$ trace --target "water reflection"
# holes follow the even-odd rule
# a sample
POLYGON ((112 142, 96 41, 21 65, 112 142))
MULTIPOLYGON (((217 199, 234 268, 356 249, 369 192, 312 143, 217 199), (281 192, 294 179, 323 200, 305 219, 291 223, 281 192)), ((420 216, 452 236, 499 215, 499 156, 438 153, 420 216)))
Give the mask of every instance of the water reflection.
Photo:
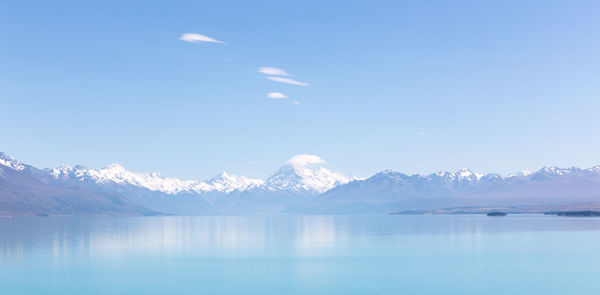
POLYGON ((78 218, 0 218, 0 259, 19 259, 25 255, 38 253, 57 257, 70 255, 113 256, 136 255, 235 256, 239 255, 250 256, 274 255, 281 253, 311 256, 326 252, 334 248, 342 250, 353 242, 367 240, 371 237, 397 237, 435 235, 445 237, 436 240, 442 248, 445 244, 455 244, 472 245, 474 252, 480 246, 483 233, 545 231, 600 231, 600 219, 569 218, 549 216, 528 216, 524 215, 501 218, 491 218, 483 216, 228 216, 104 218, 100 217, 78 218))

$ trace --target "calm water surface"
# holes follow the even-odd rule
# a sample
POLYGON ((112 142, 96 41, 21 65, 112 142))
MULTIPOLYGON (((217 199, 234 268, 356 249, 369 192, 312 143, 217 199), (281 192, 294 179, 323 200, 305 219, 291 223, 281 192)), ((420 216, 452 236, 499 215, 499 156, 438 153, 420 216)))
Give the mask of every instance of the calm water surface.
POLYGON ((562 294, 591 294, 600 289, 600 218, 574 218, 536 215, 515 215, 504 217, 491 217, 476 215, 438 215, 434 216, 253 216, 231 217, 33 218, 0 218, 0 294, 562 294))

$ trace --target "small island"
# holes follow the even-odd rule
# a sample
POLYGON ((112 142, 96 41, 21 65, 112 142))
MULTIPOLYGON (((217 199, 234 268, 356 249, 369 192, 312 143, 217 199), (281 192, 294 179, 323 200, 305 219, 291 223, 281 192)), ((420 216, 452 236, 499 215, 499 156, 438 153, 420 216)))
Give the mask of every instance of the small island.
POLYGON ((577 217, 600 217, 600 211, 564 211, 562 212, 556 212, 554 213, 558 216, 577 217))
POLYGON ((495 211, 487 213, 487 216, 506 216, 507 214, 503 212, 495 211))

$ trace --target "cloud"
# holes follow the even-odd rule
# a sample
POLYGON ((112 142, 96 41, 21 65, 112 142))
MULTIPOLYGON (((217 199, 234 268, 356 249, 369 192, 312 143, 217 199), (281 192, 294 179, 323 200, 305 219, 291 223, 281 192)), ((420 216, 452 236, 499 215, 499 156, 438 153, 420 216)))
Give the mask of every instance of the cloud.
POLYGON ((419 136, 425 136, 428 134, 426 133, 421 131, 417 133, 419 136))
POLYGON ((294 85, 303 86, 307 86, 310 84, 302 82, 301 82, 288 78, 278 77, 274 77, 270 76, 265 78, 277 82, 289 84, 294 85))
POLYGON ((267 94, 267 97, 273 99, 284 99, 288 98, 287 96, 280 92, 271 92, 267 94))
POLYGON ((293 104, 298 105, 301 103, 297 101, 293 101, 293 104))
POLYGON ((193 33, 187 33, 182 35, 181 34, 180 40, 184 41, 198 44, 202 42, 225 44, 225 42, 220 41, 204 35, 193 33))
POLYGON ((289 74, 282 69, 271 67, 264 66, 259 68, 258 72, 261 73, 268 75, 281 76, 290 76, 289 74))
POLYGON ((256 164, 256 162, 251 160, 247 162, 248 165, 252 165, 256 164))
POLYGON ((308 165, 317 164, 322 164, 326 163, 325 161, 318 156, 314 155, 306 154, 302 154, 292 157, 285 163, 296 167, 304 167, 308 165))

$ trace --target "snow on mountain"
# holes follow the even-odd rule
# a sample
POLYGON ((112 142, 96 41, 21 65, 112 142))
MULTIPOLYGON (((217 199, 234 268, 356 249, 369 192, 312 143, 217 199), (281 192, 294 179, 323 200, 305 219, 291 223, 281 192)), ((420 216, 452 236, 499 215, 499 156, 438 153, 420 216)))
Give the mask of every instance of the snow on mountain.
POLYGON ((484 176, 484 174, 478 173, 476 173, 467 168, 464 168, 455 173, 456 178, 460 180, 478 181, 479 180, 484 176))
POLYGON ((241 191, 256 187, 261 185, 265 182, 260 179, 253 179, 247 178, 243 176, 231 175, 225 172, 223 172, 216 176, 205 182, 197 182, 192 185, 191 189, 197 192, 201 192, 216 191, 220 192, 229 193, 237 190, 241 191))
MULTIPOLYGON (((241 176, 231 175, 224 172, 206 181, 190 180, 184 180, 162 177, 158 172, 150 173, 137 173, 129 171, 119 164, 112 164, 104 168, 97 170, 88 167, 63 165, 53 169, 45 169, 46 173, 55 179, 73 179, 83 182, 90 182, 98 184, 113 183, 141 187, 150 190, 170 194, 176 194, 181 192, 208 193, 222 193, 227 194, 235 191, 242 192, 250 190, 276 193, 281 192, 305 193, 314 195, 324 193, 338 186, 360 179, 331 171, 321 166, 327 162, 315 155, 302 154, 293 157, 286 161, 277 171, 265 180, 248 178, 241 176)), ((545 167, 533 173, 525 171, 505 177, 495 174, 482 174, 464 168, 456 172, 439 172, 426 175, 408 175, 388 170, 379 173, 371 178, 384 178, 395 183, 411 184, 412 191, 416 192, 420 190, 431 191, 440 191, 440 189, 448 189, 452 191, 464 191, 483 184, 498 184, 514 177, 526 179, 532 181, 541 181, 555 177, 577 174, 594 175, 600 175, 600 165, 587 169, 571 168, 545 167)), ((5 154, 0 154, 0 164, 17 169, 24 169, 24 164, 5 154)))
POLYGON ((184 181, 174 178, 162 178, 159 173, 135 173, 127 170, 119 164, 112 164, 104 168, 97 170, 87 167, 78 166, 72 167, 65 165, 50 170, 47 172, 56 179, 66 179, 70 178, 85 182, 93 182, 97 184, 103 184, 111 182, 118 184, 128 184, 146 188, 153 191, 159 191, 171 194, 176 193, 190 187, 192 182, 188 181, 184 181))
POLYGON ((0 165, 6 166, 14 170, 23 170, 25 169, 25 165, 11 156, 2 152, 0 152, 0 165))
MULTIPOLYGON (((32 216, 38 214, 61 215, 133 215, 156 214, 157 212, 140 205, 129 200, 124 195, 95 192, 87 187, 66 185, 53 181, 53 177, 44 171, 23 163, 4 153, 0 153, 0 216, 32 216)), ((61 170, 69 170, 66 166, 61 170)))
POLYGON ((274 192, 287 191, 297 193, 311 193, 316 194, 324 192, 338 185, 343 184, 355 179, 342 174, 332 172, 320 166, 326 162, 315 155, 298 155, 288 160, 278 171, 265 180, 257 179, 252 179, 223 172, 207 181, 189 180, 182 180, 175 178, 166 178, 157 173, 137 173, 129 171, 119 164, 112 164, 104 168, 97 170, 88 167, 63 165, 53 169, 45 169, 46 173, 56 180, 66 180, 73 179, 82 182, 89 182, 100 184, 113 183, 140 187, 169 194, 176 194, 181 192, 210 193, 218 192, 227 194, 236 191, 242 192, 253 189, 274 192))
POLYGON ((288 160, 274 173, 264 180, 254 179, 223 173, 205 181, 191 180, 163 177, 158 173, 139 173, 129 171, 119 164, 113 164, 98 170, 87 167, 63 165, 53 169, 41 170, 23 163, 4 153, 0 153, 0 181, 4 181, 5 197, 18 204, 18 196, 30 192, 35 196, 54 198, 54 192, 63 192, 68 196, 85 195, 88 201, 101 203, 111 209, 106 212, 124 212, 146 210, 179 214, 203 214, 207 212, 226 214, 233 212, 256 213, 306 212, 311 213, 382 213, 395 211, 492 205, 531 206, 554 204, 576 204, 600 202, 600 165, 586 169, 576 168, 545 167, 535 172, 525 171, 503 177, 497 174, 478 173, 465 168, 455 172, 440 172, 423 175, 409 175, 389 170, 383 171, 367 179, 360 179, 333 172, 323 167, 326 162, 318 156, 305 154, 295 156, 288 160), (127 208, 108 203, 107 197, 130 204, 127 208))
POLYGON ((356 179, 339 173, 335 173, 319 165, 327 163, 322 159, 315 155, 302 154, 293 157, 284 163, 279 170, 266 179, 261 188, 270 191, 284 191, 316 193, 322 193, 338 185, 347 183, 356 179))
POLYGON ((175 178, 166 178, 161 176, 159 172, 147 173, 137 173, 126 170, 122 165, 115 163, 101 169, 97 170, 88 167, 63 165, 57 168, 45 170, 55 179, 74 179, 83 182, 91 182, 99 184, 113 183, 127 185, 132 185, 169 194, 175 194, 185 191, 191 191, 199 193, 212 191, 223 192, 227 193, 232 191, 244 189, 261 184, 262 180, 249 179, 244 177, 223 173, 205 182, 194 180, 182 180, 175 178))
POLYGON ((595 166, 591 167, 586 170, 587 173, 600 175, 600 165, 595 166))
POLYGON ((527 176, 531 174, 532 174, 532 172, 525 170, 523 170, 516 173, 511 173, 507 175, 507 178, 516 177, 522 177, 527 176))
MULTIPOLYGON (((282 165, 279 170, 265 180, 248 178, 241 176, 233 175, 223 172, 207 181, 191 180, 185 180, 163 177, 158 172, 148 173, 138 173, 129 171, 117 162, 101 169, 94 169, 89 167, 64 165, 51 169, 45 169, 44 172, 53 179, 60 181, 76 181, 101 185, 110 184, 130 185, 168 194, 177 194, 182 192, 205 193, 223 193, 227 194, 236 191, 241 192, 249 190, 259 190, 271 192, 286 192, 315 194, 322 193, 338 185, 347 183, 356 179, 339 173, 335 173, 323 167, 324 160, 315 155, 301 154, 291 158, 282 165)), ((25 166, 20 162, 5 154, 0 154, 0 164, 16 169, 22 170, 25 166)))
POLYGON ((427 175, 409 175, 388 170, 379 173, 367 179, 340 185, 320 195, 306 204, 288 210, 287 212, 340 214, 355 213, 381 213, 408 210, 421 210, 481 206, 521 206, 535 211, 544 206, 563 206, 567 204, 600 204, 600 166, 595 166, 587 169, 571 168, 545 167, 533 173, 522 173, 518 176, 503 177, 497 174, 482 174, 463 169, 456 172, 440 172, 427 175))

